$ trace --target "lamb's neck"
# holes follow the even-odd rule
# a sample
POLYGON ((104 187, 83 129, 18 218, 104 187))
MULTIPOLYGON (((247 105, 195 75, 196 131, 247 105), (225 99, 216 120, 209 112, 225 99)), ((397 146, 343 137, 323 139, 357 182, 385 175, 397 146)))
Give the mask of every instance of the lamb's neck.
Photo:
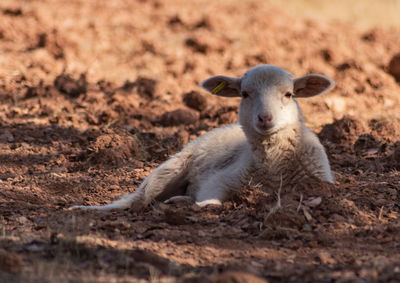
POLYGON ((281 129, 277 132, 267 136, 261 136, 248 138, 250 144, 252 148, 254 159, 257 163, 266 164, 273 166, 283 160, 292 159, 297 151, 300 141, 300 125, 296 124, 295 125, 291 125, 281 129))

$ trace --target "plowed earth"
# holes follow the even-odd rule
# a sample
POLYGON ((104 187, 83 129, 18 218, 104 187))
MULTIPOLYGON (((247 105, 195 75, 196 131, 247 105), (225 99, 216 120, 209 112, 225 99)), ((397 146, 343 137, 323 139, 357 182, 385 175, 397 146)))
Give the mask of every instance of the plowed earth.
POLYGON ((400 30, 375 28, 364 31, 343 22, 317 22, 290 17, 281 10, 258 1, 113 1, 55 0, 25 1, 1 0, 0 6, 0 282, 134 282, 138 280, 169 282, 300 282, 400 282, 400 85, 390 73, 389 62, 400 50, 400 30), (254 187, 245 188, 222 207, 199 208, 195 206, 156 204, 143 212, 117 211, 106 213, 65 210, 73 204, 105 204, 125 193, 132 192, 150 172, 189 141, 213 128, 237 121, 238 100, 213 97, 200 90, 198 83, 209 76, 219 74, 240 76, 247 68, 263 63, 280 66, 299 76, 312 72, 328 75, 337 82, 336 89, 322 96, 300 101, 308 124, 320 137, 327 150, 337 181, 332 187, 320 183, 300 184, 296 191, 281 195, 281 207, 277 206, 277 192, 266 192, 254 187))

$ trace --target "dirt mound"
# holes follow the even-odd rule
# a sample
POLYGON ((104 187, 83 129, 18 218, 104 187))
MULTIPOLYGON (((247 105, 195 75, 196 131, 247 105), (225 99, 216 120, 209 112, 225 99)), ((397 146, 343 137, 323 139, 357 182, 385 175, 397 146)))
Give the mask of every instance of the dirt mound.
MULTIPOLYGON (((257 222, 264 231, 258 236, 271 239, 277 239, 279 233, 288 228, 287 232, 292 229, 302 229, 306 223, 316 223, 322 219, 313 219, 313 213, 321 214, 317 207, 324 203, 328 202, 334 191, 334 185, 321 182, 318 180, 308 180, 286 191, 281 191, 277 188, 275 192, 267 193, 256 187, 247 187, 241 190, 235 197, 232 204, 225 206, 227 210, 234 208, 242 211, 249 218, 245 221, 244 217, 241 218, 242 229, 249 229, 254 233, 260 233, 260 231, 254 230, 257 222)), ((330 211, 332 210, 327 203, 324 209, 330 211)), ((236 214, 227 213, 226 219, 236 214)))
POLYGON ((87 161, 90 166, 105 167, 111 166, 112 167, 119 167, 129 163, 134 164, 134 160, 144 160, 148 155, 138 137, 125 131, 108 129, 104 129, 100 135, 96 139, 96 140, 89 144, 86 154, 87 161))
POLYGON ((357 154, 377 152, 382 145, 382 142, 380 141, 372 135, 368 134, 363 134, 358 137, 354 144, 354 149, 357 154))
POLYGON ((332 124, 328 124, 323 127, 318 136, 322 141, 326 141, 337 144, 346 143, 353 143, 357 139, 359 135, 364 133, 367 131, 362 122, 354 117, 345 116, 342 119, 334 121, 332 124))
POLYGON ((369 127, 372 131, 372 133, 384 140, 385 140, 389 142, 393 142, 400 141, 400 120, 396 119, 392 119, 390 120, 386 118, 387 119, 374 119, 369 122, 369 127))

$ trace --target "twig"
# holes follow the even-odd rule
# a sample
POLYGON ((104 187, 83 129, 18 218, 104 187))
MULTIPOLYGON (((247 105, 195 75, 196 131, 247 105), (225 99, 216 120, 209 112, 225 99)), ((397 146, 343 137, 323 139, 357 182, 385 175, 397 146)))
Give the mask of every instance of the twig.
POLYGON ((300 196, 299 204, 297 208, 297 211, 298 213, 302 205, 303 196, 301 193, 300 196))

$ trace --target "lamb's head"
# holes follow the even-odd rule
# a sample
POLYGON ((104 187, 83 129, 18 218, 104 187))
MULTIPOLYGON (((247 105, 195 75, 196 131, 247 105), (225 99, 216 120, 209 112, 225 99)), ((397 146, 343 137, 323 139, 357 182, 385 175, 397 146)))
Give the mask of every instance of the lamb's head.
POLYGON ((292 74, 280 68, 270 65, 260 65, 249 70, 240 78, 221 76, 214 76, 202 82, 201 86, 213 94, 226 97, 242 97, 239 110, 239 121, 246 133, 267 136, 277 132, 281 129, 291 125, 297 125, 302 120, 301 111, 298 105, 296 98, 301 97, 309 97, 318 95, 330 89, 334 86, 334 81, 326 76, 317 74, 312 74, 297 78, 294 78, 292 74))

